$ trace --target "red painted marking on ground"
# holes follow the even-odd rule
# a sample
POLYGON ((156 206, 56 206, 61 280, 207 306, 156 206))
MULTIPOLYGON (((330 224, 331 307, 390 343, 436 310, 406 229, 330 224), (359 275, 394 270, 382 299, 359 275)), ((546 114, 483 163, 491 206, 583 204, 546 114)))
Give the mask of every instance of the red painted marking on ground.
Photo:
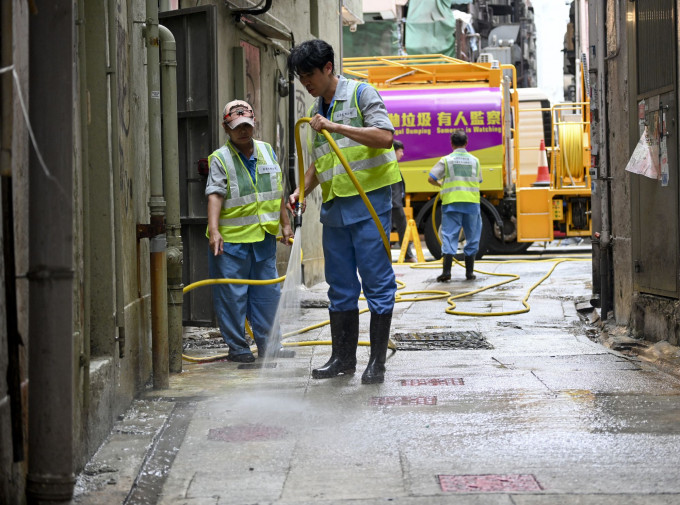
POLYGON ((497 475, 489 474, 491 475, 437 475, 442 491, 447 492, 461 493, 470 492, 502 492, 525 491, 539 491, 543 490, 532 474, 519 474, 497 475))
POLYGON ((429 379, 419 379, 401 380, 400 382, 402 386, 449 386, 464 385, 464 378, 443 378, 435 379, 431 378, 429 379))
POLYGON ((393 406, 397 405, 399 406, 422 405, 437 405, 437 396, 384 396, 382 397, 372 397, 369 403, 372 406, 393 406))

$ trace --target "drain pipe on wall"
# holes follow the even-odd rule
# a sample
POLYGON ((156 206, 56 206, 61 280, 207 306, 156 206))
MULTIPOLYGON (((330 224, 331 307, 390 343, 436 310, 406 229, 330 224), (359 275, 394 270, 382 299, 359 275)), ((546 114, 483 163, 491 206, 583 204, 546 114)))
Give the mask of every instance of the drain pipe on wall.
POLYGON ((29 43, 28 64, 30 71, 28 92, 29 120, 33 130, 34 148, 29 150, 28 229, 20 231, 28 234, 28 268, 27 272, 30 314, 28 321, 28 464, 26 480, 26 501, 30 504, 71 503, 75 482, 74 466, 75 428, 74 418, 75 406, 74 384, 77 355, 74 350, 74 241, 74 197, 79 189, 74 180, 75 168, 78 162, 76 147, 80 142, 77 126, 78 87, 76 63, 76 2, 59 2, 57 8, 46 8, 30 15, 28 22, 29 43))
POLYGON ((163 171, 164 190, 167 201, 166 220, 167 246, 167 296, 169 363, 169 372, 182 372, 182 320, 183 292, 182 275, 183 251, 180 218, 180 204, 177 115, 176 44, 173 34, 167 27, 160 25, 159 30, 161 45, 161 87, 163 91, 162 109, 163 171))
POLYGON ((150 212, 150 225, 141 225, 142 230, 138 230, 138 237, 149 237, 151 290, 152 356, 153 378, 153 389, 166 389, 169 385, 169 364, 167 302, 167 243, 165 225, 165 214, 166 204, 163 191, 162 156, 161 145, 161 102, 160 98, 159 37, 158 4, 156 0, 146 0, 146 22, 144 32, 147 49, 148 113, 149 134, 150 194, 149 206, 150 212))
POLYGON ((613 308, 611 282, 611 270, 612 264, 610 211, 611 185, 608 146, 607 105, 607 62, 605 58, 607 49, 606 36, 606 18, 607 0, 602 0, 596 4, 598 8, 596 22, 598 32, 596 45, 597 75, 599 122, 599 182, 601 205, 601 228, 599 244, 600 248, 600 302, 601 312, 600 317, 604 320, 608 320, 608 314, 613 308))
MULTIPOLYGON (((292 68, 288 68, 288 75, 289 87, 288 94, 288 106, 289 110, 288 121, 288 153, 289 185, 291 194, 297 188, 296 178, 296 155, 295 134, 294 136, 296 122, 295 103, 295 76, 292 68)), ((295 47, 294 36, 293 32, 291 30, 291 49, 295 47)))

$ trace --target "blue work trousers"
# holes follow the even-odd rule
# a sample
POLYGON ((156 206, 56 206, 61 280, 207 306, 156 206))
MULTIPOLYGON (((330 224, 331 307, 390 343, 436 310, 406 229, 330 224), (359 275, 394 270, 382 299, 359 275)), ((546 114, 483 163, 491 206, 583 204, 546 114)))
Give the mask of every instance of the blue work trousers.
MULTIPOLYGON (((264 355, 274 323, 280 295, 280 284, 249 285, 245 284, 219 284, 212 286, 214 306, 220 330, 224 341, 228 345, 232 356, 251 353, 245 337, 245 319, 248 318, 260 356, 264 355)), ((211 278, 226 278, 260 280, 270 280, 278 277, 275 256, 256 262, 253 254, 249 254, 244 259, 224 253, 216 257, 209 251, 209 273, 211 278)), ((274 338, 280 342, 280 334, 275 334, 274 338)), ((275 329, 280 332, 280 328, 275 329)))
MULTIPOLYGON (((396 288, 396 281, 390 258, 387 254, 380 234, 373 219, 366 219, 355 223, 339 227, 323 225, 323 247, 325 258, 325 272, 326 280, 329 285, 328 295, 330 302, 329 311, 346 311, 358 309, 358 300, 362 289, 371 312, 382 314, 393 312, 396 288)), ((391 223, 391 210, 378 215, 384 229, 389 238, 391 223)))
POLYGON ((442 253, 454 255, 457 253, 461 226, 464 231, 466 242, 463 253, 467 256, 474 256, 478 252, 480 239, 482 228, 482 220, 480 212, 474 213, 465 213, 454 211, 448 211, 444 208, 442 215, 442 220, 441 237, 442 243, 442 253))

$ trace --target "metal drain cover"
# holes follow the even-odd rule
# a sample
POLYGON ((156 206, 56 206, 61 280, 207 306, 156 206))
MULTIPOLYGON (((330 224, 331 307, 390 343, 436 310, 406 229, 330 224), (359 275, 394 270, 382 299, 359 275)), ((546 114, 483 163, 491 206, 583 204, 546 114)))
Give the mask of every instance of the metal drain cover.
POLYGON ((242 364, 238 365, 237 369, 255 369, 272 368, 276 368, 277 364, 276 362, 268 362, 264 363, 252 363, 242 364))
POLYGON ((429 350, 452 349, 493 349, 493 347, 479 332, 471 331, 464 331, 460 332, 417 332, 405 334, 399 333, 393 334, 391 338, 394 342, 398 350, 429 350))

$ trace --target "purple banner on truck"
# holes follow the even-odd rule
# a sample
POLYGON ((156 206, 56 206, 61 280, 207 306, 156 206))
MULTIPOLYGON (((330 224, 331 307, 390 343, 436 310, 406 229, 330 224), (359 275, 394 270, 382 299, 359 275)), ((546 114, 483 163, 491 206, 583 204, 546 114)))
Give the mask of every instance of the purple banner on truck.
POLYGON ((395 132, 394 138, 404 143, 405 149, 404 161, 441 157, 451 152, 450 135, 455 129, 463 129, 469 136, 468 152, 502 145, 502 135, 501 92, 499 88, 411 88, 409 89, 384 89, 380 91, 395 132))

